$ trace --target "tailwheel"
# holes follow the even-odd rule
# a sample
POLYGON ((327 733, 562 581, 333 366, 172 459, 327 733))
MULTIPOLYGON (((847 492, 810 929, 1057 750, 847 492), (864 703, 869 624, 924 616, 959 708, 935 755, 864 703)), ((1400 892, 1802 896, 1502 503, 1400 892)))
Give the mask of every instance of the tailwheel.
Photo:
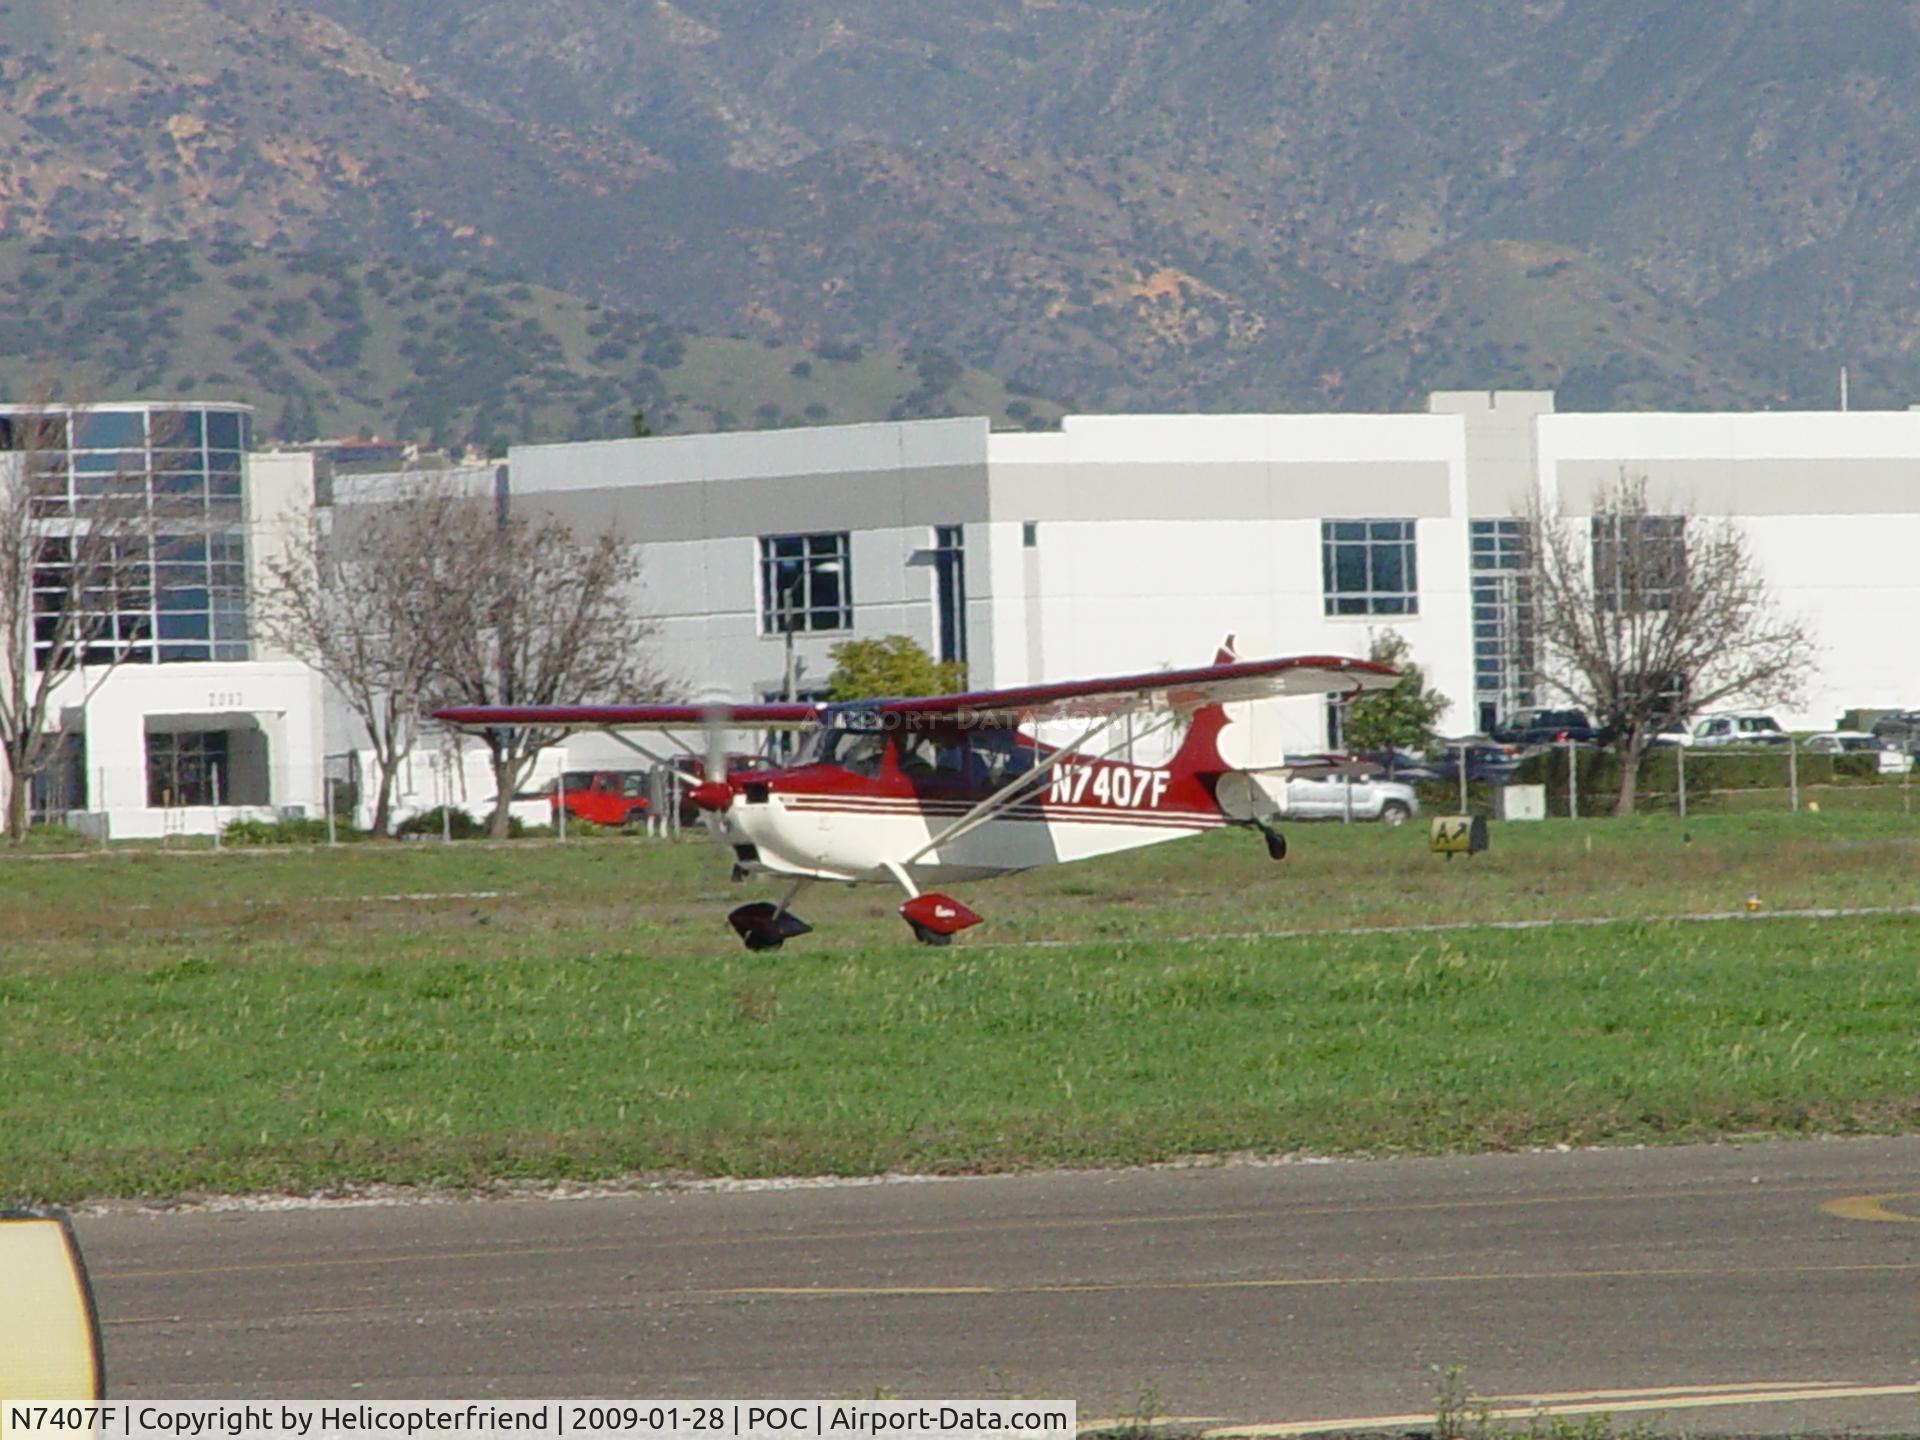
POLYGON ((911 898, 899 907, 899 912, 907 922, 920 943, 936 946, 950 945, 952 936, 962 930, 981 923, 981 917, 956 900, 941 894, 929 892, 911 898))
POLYGON ((728 923, 740 937, 749 951, 759 952, 779 949, 785 941, 811 932, 813 928, 790 911, 771 902, 762 901, 740 906, 727 915, 728 923))
POLYGON ((1283 834, 1265 822, 1256 822, 1264 838, 1270 858, 1276 861, 1284 860, 1288 852, 1287 843, 1283 834))

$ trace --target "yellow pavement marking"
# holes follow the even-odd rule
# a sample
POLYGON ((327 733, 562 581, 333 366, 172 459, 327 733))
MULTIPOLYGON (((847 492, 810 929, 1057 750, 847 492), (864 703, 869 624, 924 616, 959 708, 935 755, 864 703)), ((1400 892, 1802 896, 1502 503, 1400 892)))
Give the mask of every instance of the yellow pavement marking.
MULTIPOLYGON (((1504 1406, 1474 1413, 1490 1420, 1521 1420, 1541 1416, 1566 1416, 1872 1398, 1920 1394, 1915 1384, 1866 1386, 1816 1381, 1814 1386, 1799 1389, 1712 1387, 1651 1392, 1596 1392, 1617 1398, 1569 1403, 1504 1406)), ((1201 1432, 1201 1440, 1298 1436, 1334 1431, 1392 1429, 1433 1425, 1433 1413, 1422 1413, 1221 1426, 1201 1432)))
POLYGON ((1920 1191, 1910 1191, 1849 1197, 1827 1201, 1820 1206, 1822 1212, 1844 1219, 1889 1222, 1920 1223, 1920 1215, 1901 1213, 1888 1208, 1891 1202, 1920 1199, 1920 1191))
POLYGON ((150 1268, 135 1266, 91 1272, 95 1284, 125 1280, 396 1265, 419 1267, 446 1262, 495 1261, 652 1249, 737 1248, 748 1245, 815 1244, 1025 1231, 1048 1231, 1260 1221, 1280 1223, 1312 1217, 1510 1209, 1638 1201, 1654 1203, 1725 1196, 1750 1198, 1832 1191, 1832 1182, 1769 1185, 1756 1189, 1747 1181, 1731 1181, 1720 1184, 1664 1190, 1361 1204, 1277 1205, 1269 1209, 1110 1216, 1026 1217, 1016 1219, 737 1236, 720 1234, 655 1238, 640 1236, 587 1244, 503 1245, 482 1249, 294 1257, 271 1260, 150 1268))

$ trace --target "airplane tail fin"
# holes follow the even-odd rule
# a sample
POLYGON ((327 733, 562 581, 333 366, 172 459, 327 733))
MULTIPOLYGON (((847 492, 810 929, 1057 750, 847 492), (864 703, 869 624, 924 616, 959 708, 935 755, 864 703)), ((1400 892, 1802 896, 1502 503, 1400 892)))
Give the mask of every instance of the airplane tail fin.
MULTIPOLYGON (((1229 768, 1220 754, 1218 740, 1228 721, 1224 707, 1218 703, 1200 707, 1191 713, 1182 742, 1169 761, 1168 769, 1177 774, 1217 774, 1229 768)), ((1234 637, 1229 635, 1216 654, 1214 664, 1228 664, 1240 659, 1234 648, 1234 637)))

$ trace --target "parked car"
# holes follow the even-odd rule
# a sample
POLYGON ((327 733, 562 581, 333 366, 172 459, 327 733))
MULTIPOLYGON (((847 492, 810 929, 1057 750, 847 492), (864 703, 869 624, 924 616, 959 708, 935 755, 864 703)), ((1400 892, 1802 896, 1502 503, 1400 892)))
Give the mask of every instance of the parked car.
POLYGON ((1773 717, 1760 714, 1724 713, 1704 716, 1694 725, 1692 743, 1698 747, 1745 747, 1789 744, 1790 738, 1773 717))
POLYGON ((1419 813, 1419 803, 1412 785, 1373 776, 1329 773, 1324 775, 1292 775, 1286 782, 1284 817, 1288 819, 1332 819, 1377 820, 1388 826, 1398 826, 1419 813))
POLYGON ((1471 782, 1498 784, 1506 783, 1523 758, 1518 747, 1477 736, 1440 741, 1430 763, 1438 780, 1453 784, 1458 784, 1463 748, 1465 753, 1466 778, 1471 782))
POLYGON ((1871 733, 1880 740, 1892 742, 1896 748, 1903 750, 1910 754, 1920 754, 1920 711, 1907 711, 1882 716, 1872 724, 1871 733))
POLYGON ((1378 767, 1385 778, 1414 784, 1435 782, 1443 778, 1443 773, 1436 761, 1408 749, 1397 748, 1388 750, 1364 752, 1358 758, 1378 767))
POLYGON ((1516 712, 1492 728, 1490 733, 1493 740, 1508 744, 1525 746, 1571 742, 1576 743, 1594 743, 1597 737, 1595 728, 1585 712, 1577 709, 1529 709, 1516 712))
POLYGON ((1883 749, 1893 748, 1867 732, 1841 730, 1812 735, 1802 742, 1802 747, 1807 753, 1834 755, 1849 753, 1876 753, 1883 749))

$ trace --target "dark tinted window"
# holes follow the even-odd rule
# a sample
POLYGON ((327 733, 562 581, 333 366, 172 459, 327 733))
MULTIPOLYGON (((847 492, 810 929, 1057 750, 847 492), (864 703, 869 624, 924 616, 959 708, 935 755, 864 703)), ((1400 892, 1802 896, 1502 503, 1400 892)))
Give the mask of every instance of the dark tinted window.
POLYGON ((65 449, 67 441, 67 422, 65 416, 17 416, 13 417, 0 417, 0 450, 36 450, 65 449))
POLYGON ((210 411, 206 413, 205 420, 206 441, 209 448, 239 450, 245 448, 243 417, 237 412, 210 411))
POLYGON ((152 415, 152 443, 156 446, 172 446, 197 450, 203 443, 202 413, 195 410, 155 411, 152 415))
POLYGON ((75 449, 116 449, 144 447, 146 442, 145 417, 142 413, 108 412, 81 414, 76 423, 75 449))

